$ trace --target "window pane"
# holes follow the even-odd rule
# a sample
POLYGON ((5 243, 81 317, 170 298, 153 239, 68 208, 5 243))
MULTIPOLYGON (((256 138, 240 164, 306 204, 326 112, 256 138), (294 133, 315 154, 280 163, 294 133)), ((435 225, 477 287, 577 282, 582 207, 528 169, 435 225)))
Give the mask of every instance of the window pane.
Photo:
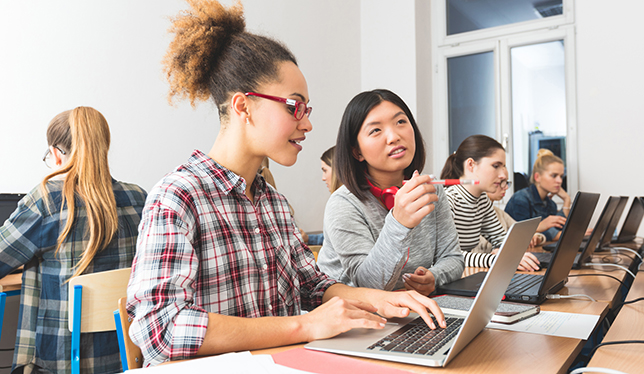
POLYGON ((476 54, 447 58, 448 78, 449 135, 450 153, 455 151, 463 140, 471 135, 481 134, 496 138, 495 123, 494 53, 494 52, 486 52, 476 54))
MULTIPOLYGON (((529 177, 539 148, 547 148, 566 162, 566 125, 567 121, 565 87, 564 50, 563 40, 511 48, 512 110, 513 132, 513 156, 515 173, 522 173, 529 177)), ((564 180, 564 190, 567 187, 564 180)))
POLYGON ((451 35, 461 33, 493 27, 544 18, 563 14, 562 0, 545 1, 541 0, 447 0, 447 35, 451 35))

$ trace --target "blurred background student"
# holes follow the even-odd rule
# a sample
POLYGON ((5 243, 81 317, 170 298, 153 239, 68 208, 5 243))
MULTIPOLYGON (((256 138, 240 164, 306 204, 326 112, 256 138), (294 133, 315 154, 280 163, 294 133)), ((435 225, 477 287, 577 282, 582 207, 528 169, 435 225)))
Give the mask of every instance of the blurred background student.
MULTIPOLYGON (((496 252, 504 239, 506 232, 494 211, 492 201, 488 198, 487 193, 494 193, 503 184, 507 184, 508 175, 506 167, 506 153, 502 145, 495 140, 485 135, 474 135, 464 139, 456 151, 448 157, 441 173, 441 179, 465 179, 478 180, 479 184, 457 185, 448 187, 446 191, 455 224, 458 231, 460 246, 465 258, 465 265, 472 267, 490 267, 496 257, 496 252), (479 244, 480 235, 492 244, 493 250, 489 253, 475 253, 471 251, 479 244)), ((524 271, 533 271, 539 269, 539 260, 532 254, 526 251, 518 269, 524 271)))
MULTIPOLYGON (((337 177, 333 169, 333 163, 335 152, 335 147, 334 145, 322 154, 321 158, 322 181, 325 182, 328 189, 331 194, 335 192, 342 184, 337 177)), ((323 232, 316 234, 309 234, 307 243, 310 245, 323 245, 324 236, 323 232)))
POLYGON ((558 240, 571 208, 571 199, 567 192, 562 188, 563 178, 565 170, 563 160, 547 149, 540 149, 533 167, 531 178, 531 185, 513 194, 506 206, 504 211, 518 221, 540 216, 542 220, 537 230, 545 235, 547 241, 558 240), (559 196, 563 201, 563 208, 558 212, 556 203, 551 199, 555 196, 559 196))
MULTIPOLYGON (((516 221, 511 216, 498 206, 494 205, 492 206, 502 227, 507 231, 516 221)), ((488 198, 493 202, 502 200, 507 190, 511 185, 512 181, 502 181, 494 193, 487 193, 488 198)), ((491 253, 494 249, 493 245, 484 237, 480 236, 479 245, 470 251, 473 253, 491 253)), ((533 236, 530 246, 531 247, 542 245, 547 240, 543 234, 537 232, 533 236)))
MULTIPOLYGON (((47 130, 48 149, 43 160, 53 171, 35 188, 20 201, 16 210, 0 229, 0 278, 24 264, 19 320, 12 371, 23 373, 70 373, 71 334, 68 328, 68 282, 73 276, 130 267, 134 257, 140 219, 146 196, 145 191, 136 185, 115 181, 110 174, 108 160, 110 133, 108 125, 101 113, 91 107, 80 107, 58 114, 50 123, 47 130)), ((121 371, 121 367, 116 332, 81 333, 81 367, 84 373, 112 373, 121 371)))

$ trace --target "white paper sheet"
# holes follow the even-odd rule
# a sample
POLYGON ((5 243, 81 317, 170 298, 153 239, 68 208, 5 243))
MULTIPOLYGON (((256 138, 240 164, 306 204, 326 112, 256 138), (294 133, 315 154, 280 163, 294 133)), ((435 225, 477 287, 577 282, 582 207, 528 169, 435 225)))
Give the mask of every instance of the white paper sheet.
POLYGON ((162 365, 148 368, 130 370, 128 373, 153 374, 175 374, 179 372, 184 373, 214 373, 241 374, 312 374, 307 372, 294 369, 276 364, 270 355, 259 355, 253 356, 250 352, 246 351, 245 352, 231 353, 215 356, 162 365))
POLYGON ((497 329, 533 333, 547 335, 564 337, 587 340, 599 320, 599 316, 593 315, 570 313, 545 311, 541 311, 539 314, 522 321, 510 325, 490 322, 486 327, 497 329))

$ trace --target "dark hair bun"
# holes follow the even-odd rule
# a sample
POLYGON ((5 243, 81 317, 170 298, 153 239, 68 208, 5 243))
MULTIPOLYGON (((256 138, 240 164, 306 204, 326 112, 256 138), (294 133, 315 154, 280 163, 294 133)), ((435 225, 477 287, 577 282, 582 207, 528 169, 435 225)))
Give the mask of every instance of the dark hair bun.
POLYGON ((164 71, 170 84, 169 99, 170 103, 176 96, 180 99, 188 98, 194 107, 196 101, 206 101, 210 97, 209 84, 211 73, 217 63, 220 50, 228 44, 233 36, 245 31, 245 22, 242 3, 238 2, 227 9, 217 1, 203 0, 186 0, 192 9, 183 12, 172 20, 172 24, 168 32, 176 34, 163 60, 164 71))

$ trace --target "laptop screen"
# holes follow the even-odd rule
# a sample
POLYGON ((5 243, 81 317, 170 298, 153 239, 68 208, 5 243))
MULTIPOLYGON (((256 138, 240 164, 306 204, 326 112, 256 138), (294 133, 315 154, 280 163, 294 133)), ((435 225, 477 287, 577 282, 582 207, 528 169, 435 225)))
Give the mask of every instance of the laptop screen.
POLYGON ((4 223, 16 209, 19 201, 26 195, 24 194, 15 194, 5 193, 0 195, 0 226, 5 224, 4 223))
POLYGON ((611 243, 616 228, 628 201, 628 197, 623 196, 619 198, 618 204, 605 231, 599 244, 599 248, 605 247, 611 243))
POLYGON ((614 216, 622 213, 617 211, 622 201, 619 197, 611 196, 608 200, 595 226, 589 239, 586 243, 585 248, 580 257, 579 262, 579 266, 588 261, 595 251, 602 235, 605 235, 606 229, 614 218, 614 216))
POLYGON ((577 253, 591 219, 600 195, 595 193, 590 193, 578 192, 572 205, 570 213, 563 228, 550 265, 547 270, 539 294, 547 294, 551 288, 564 280, 568 275, 571 269, 577 253))
POLYGON ((620 234, 620 238, 622 241, 627 240, 632 240, 636 235, 642 220, 644 216, 644 202, 642 198, 634 197, 631 207, 622 227, 620 234))

